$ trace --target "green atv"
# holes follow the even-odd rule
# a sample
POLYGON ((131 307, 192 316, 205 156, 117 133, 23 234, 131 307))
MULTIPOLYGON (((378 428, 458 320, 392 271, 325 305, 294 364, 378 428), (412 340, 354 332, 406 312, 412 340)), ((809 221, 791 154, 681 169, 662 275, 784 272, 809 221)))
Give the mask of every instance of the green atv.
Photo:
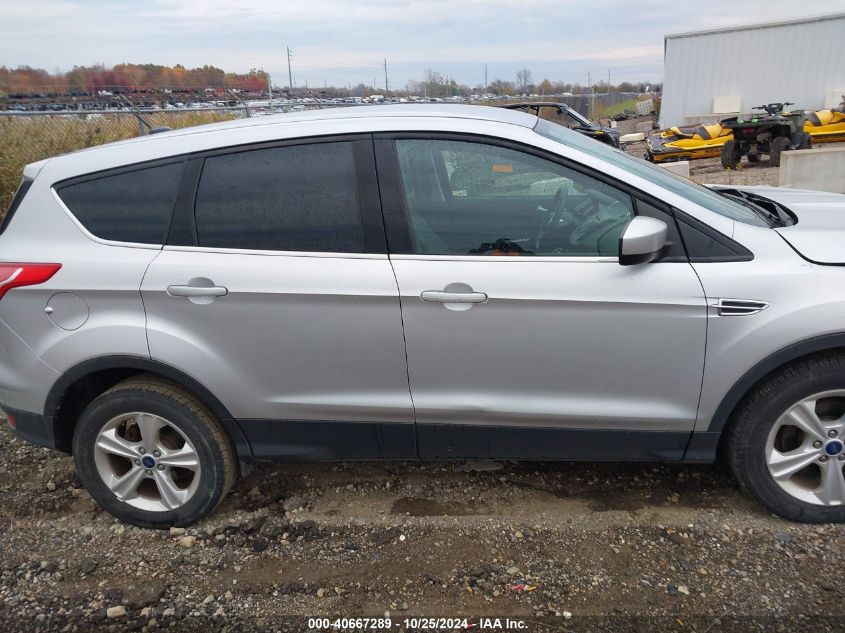
POLYGON ((768 154, 770 165, 779 166, 782 152, 792 149, 809 149, 811 145, 810 135, 802 130, 806 119, 804 111, 784 112, 784 107, 794 104, 790 102, 754 106, 753 110, 765 110, 766 115, 754 115, 746 120, 742 116, 727 119, 721 122, 722 126, 733 130, 733 139, 726 142, 721 149, 721 165, 727 169, 735 169, 744 154, 749 162, 754 164, 760 161, 761 154, 768 154))

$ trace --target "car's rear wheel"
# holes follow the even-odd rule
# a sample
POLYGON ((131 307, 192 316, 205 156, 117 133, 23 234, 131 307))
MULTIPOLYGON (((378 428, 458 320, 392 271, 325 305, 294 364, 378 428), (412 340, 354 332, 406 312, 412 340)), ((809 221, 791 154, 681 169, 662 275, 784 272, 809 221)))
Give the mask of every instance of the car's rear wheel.
POLYGON ((732 422, 728 437, 727 458, 742 487, 771 511, 788 519, 805 522, 845 522, 845 355, 832 354, 814 357, 797 362, 778 371, 763 382, 741 405, 732 422))
POLYGON ((211 512, 235 483, 237 464, 230 442, 214 417, 194 396, 175 385, 152 376, 140 376, 123 381, 94 400, 83 412, 75 429, 73 447, 77 471, 82 482, 92 496, 103 508, 120 519, 138 526, 161 528, 191 524, 211 512))

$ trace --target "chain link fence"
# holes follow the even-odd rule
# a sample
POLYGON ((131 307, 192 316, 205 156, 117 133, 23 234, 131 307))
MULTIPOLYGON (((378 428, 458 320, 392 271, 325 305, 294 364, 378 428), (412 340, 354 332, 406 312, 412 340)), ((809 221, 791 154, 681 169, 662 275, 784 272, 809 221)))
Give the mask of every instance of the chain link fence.
POLYGON ((180 128, 247 117, 256 114, 257 110, 243 107, 140 111, 139 115, 143 121, 130 111, 104 111, 67 113, 17 112, 0 112, 0 219, 4 215, 20 182, 23 168, 26 164, 57 155, 93 146, 134 137, 148 133, 148 129, 158 127, 180 128))
POLYGON ((605 93, 596 95, 585 94, 549 97, 543 96, 532 98, 518 98, 514 97, 495 99, 480 103, 484 105, 501 105, 519 102, 550 102, 563 103, 585 116, 592 119, 596 119, 608 116, 616 109, 622 110, 626 106, 633 110, 637 95, 632 93, 605 93))

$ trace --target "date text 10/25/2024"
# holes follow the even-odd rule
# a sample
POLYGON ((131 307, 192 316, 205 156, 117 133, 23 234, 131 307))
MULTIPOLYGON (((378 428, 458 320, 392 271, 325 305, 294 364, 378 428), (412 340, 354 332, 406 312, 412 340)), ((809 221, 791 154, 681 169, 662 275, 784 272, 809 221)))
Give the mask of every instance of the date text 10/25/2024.
POLYGON ((524 620, 506 617, 455 618, 425 617, 407 617, 395 620, 389 617, 375 618, 308 618, 308 630, 357 631, 365 631, 390 630, 396 627, 406 631, 443 630, 501 630, 524 631, 528 629, 528 623, 524 620))

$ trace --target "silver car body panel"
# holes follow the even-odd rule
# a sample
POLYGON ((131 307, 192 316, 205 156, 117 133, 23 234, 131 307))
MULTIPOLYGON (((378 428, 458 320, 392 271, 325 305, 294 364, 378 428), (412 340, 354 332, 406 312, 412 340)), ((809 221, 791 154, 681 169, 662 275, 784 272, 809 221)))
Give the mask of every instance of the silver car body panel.
POLYGON ((45 363, 4 321, 0 320, 0 402, 7 406, 26 411, 39 412, 43 410, 46 393, 59 377, 59 373, 45 363))
POLYGON ((414 422, 407 377, 401 317, 395 278, 386 255, 322 256, 318 253, 279 254, 166 247, 151 265, 142 286, 151 356, 198 379, 220 399, 234 417, 241 419, 414 422), (167 286, 187 283, 196 278, 206 278, 228 293, 203 304, 167 293, 167 286))
POLYGON ((822 334, 845 332, 845 291, 840 267, 815 265, 798 256, 790 243, 810 260, 834 259, 834 242, 825 235, 842 200, 813 198, 815 207, 802 206, 797 191, 787 206, 797 208, 798 225, 776 230, 737 223, 625 169, 533 132, 536 118, 526 113, 474 106, 381 106, 263 117, 158 134, 56 157, 27 167, 26 175, 36 179, 0 241, 3 261, 60 262, 64 267, 44 285, 11 290, 0 303, 0 401, 38 413, 56 376, 83 362, 106 355, 151 357, 175 365, 214 392, 236 417, 411 421, 413 416, 400 311, 400 293, 418 422, 489 421, 500 424, 668 430, 706 430, 726 393, 750 369, 777 350, 822 334), (665 263, 623 267, 612 261, 536 258, 529 261, 401 256, 326 256, 315 253, 247 253, 115 243, 97 239, 85 230, 56 196, 52 186, 62 180, 107 169, 225 147, 315 136, 396 131, 458 133, 501 138, 558 154, 660 199, 751 250, 755 259, 741 262, 665 263), (73 331, 55 326, 43 309, 56 292, 72 292, 85 300, 91 316, 73 331), (227 288, 228 294, 204 305, 167 294, 167 285, 182 284, 201 276, 227 288), (440 291, 457 282, 489 297, 461 311, 420 299, 424 290, 440 291), (761 301, 769 307, 748 316, 719 316, 716 304, 722 299, 761 301))
POLYGON ((845 264, 845 254, 842 249, 842 245, 845 240, 845 225, 842 220, 845 215, 845 194, 765 186, 743 186, 739 187, 720 185, 714 189, 736 189, 753 193, 773 200, 783 205, 796 214, 799 220, 796 224, 775 229, 800 255, 810 261, 822 264, 845 264))
MULTIPOLYGON (((0 237, 0 250, 4 262, 53 262, 62 264, 62 268, 44 284, 11 289, 0 303, 0 320, 30 348, 39 362, 18 363, 9 361, 0 353, 0 368, 10 364, 16 375, 16 384, 26 385, 26 410, 42 412, 47 394, 58 376, 83 361, 107 355, 149 356, 144 309, 140 293, 140 284, 147 267, 160 250, 156 247, 136 248, 123 245, 107 245, 92 240, 53 193, 50 182, 39 177, 35 180, 11 223, 0 237), (45 310, 50 299, 58 292, 72 292, 82 299, 88 308, 89 316, 82 326, 70 331, 55 325, 63 319, 62 306, 66 303, 57 303, 54 314, 48 315, 45 310)), ((7 397, 8 383, 0 378, 0 401, 13 407, 18 397, 7 397)), ((6 348, 12 344, 0 335, 0 345, 6 348)))
POLYGON ((409 372, 418 423, 447 423, 603 429, 691 430, 695 421, 704 357, 706 307, 701 286, 689 263, 621 267, 613 258, 568 258, 556 261, 536 261, 532 258, 474 257, 408 257, 396 254, 392 258, 401 293, 409 372), (453 290, 460 283, 468 292, 485 293, 489 298, 464 310, 420 300, 424 290, 453 290), (673 349, 672 355, 654 351, 673 349))
POLYGON ((742 262, 692 264, 703 284, 710 308, 707 341, 707 356, 696 432, 706 430, 722 400, 734 384, 758 363, 779 350, 821 335, 845 332, 845 289, 842 284, 843 271, 840 267, 815 265, 799 257, 777 231, 738 223, 736 229, 735 239, 755 253, 754 261, 742 262), (767 303, 768 307, 749 316, 719 316, 717 307, 712 304, 720 299, 744 299, 767 303))

